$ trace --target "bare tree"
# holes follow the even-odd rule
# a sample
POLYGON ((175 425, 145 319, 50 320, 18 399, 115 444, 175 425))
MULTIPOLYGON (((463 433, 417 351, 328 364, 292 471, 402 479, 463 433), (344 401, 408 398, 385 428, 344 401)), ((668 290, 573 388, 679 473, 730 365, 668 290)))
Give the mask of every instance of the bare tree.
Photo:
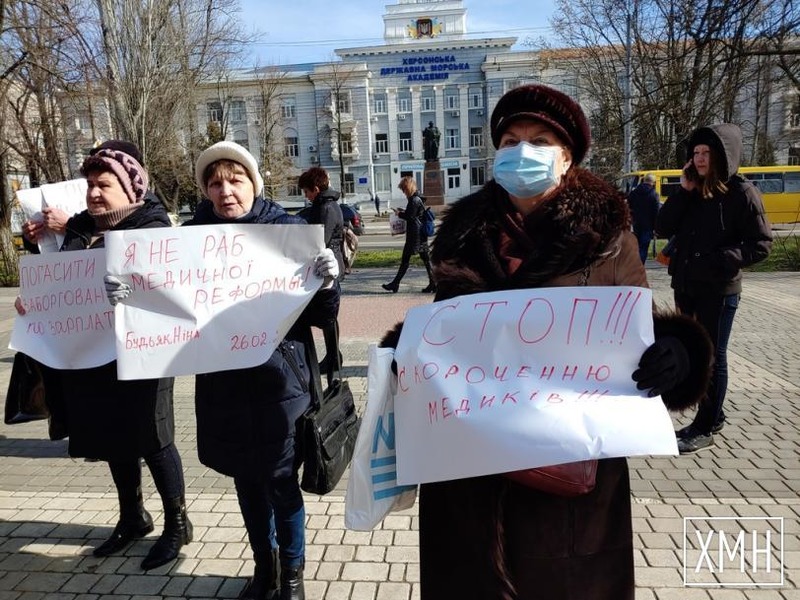
POLYGON ((114 127, 118 136, 134 141, 139 147, 156 186, 175 190, 174 165, 181 160, 185 161, 189 143, 178 133, 186 123, 191 124, 195 110, 192 91, 200 81, 222 68, 228 68, 241 58, 247 37, 234 17, 238 7, 237 0, 96 0, 101 28, 108 93, 111 100, 114 127))
POLYGON ((294 165, 292 156, 288 156, 284 144, 283 135, 285 120, 283 113, 283 91, 286 72, 277 67, 256 68, 255 81, 257 86, 256 97, 256 128, 258 132, 259 163, 265 175, 269 174, 265 179, 265 196, 275 200, 291 174, 294 165))
POLYGON ((351 92, 357 79, 364 69, 363 65, 353 64, 346 64, 340 61, 334 61, 323 66, 315 75, 328 91, 323 97, 322 113, 328 115, 328 121, 327 128, 330 134, 332 157, 339 162, 339 188, 342 200, 346 197, 345 160, 353 154, 354 147, 357 143, 356 130, 357 123, 353 119, 352 104, 353 100, 351 92))
POLYGON ((625 122, 623 82, 627 64, 626 51, 630 46, 630 67, 633 104, 631 118, 635 134, 634 147, 641 166, 647 168, 676 166, 676 147, 695 126, 717 120, 734 120, 743 100, 740 91, 752 73, 751 64, 743 52, 754 35, 754 26, 765 4, 792 0, 734 0, 722 3, 693 0, 687 4, 668 0, 559 0, 552 25, 562 43, 579 50, 571 55, 569 65, 578 73, 583 96, 593 100, 594 120, 606 125, 595 145, 595 156, 608 159, 613 153, 611 146, 621 147, 621 129, 625 122))

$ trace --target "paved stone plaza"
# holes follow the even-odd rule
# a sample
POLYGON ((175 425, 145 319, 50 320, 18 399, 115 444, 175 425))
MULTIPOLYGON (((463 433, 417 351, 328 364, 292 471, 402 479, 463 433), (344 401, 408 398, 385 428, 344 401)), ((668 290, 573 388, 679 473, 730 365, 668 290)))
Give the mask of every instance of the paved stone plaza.
MULTIPOLYGON (((742 302, 735 321, 730 354, 731 379, 727 406, 728 424, 716 438, 716 447, 691 456, 630 459, 636 554, 637 600, 779 600, 800 600, 800 393, 800 273, 747 274, 742 302), (734 517, 758 529, 768 518, 783 518, 782 559, 777 550, 781 539, 773 537, 773 572, 764 573, 764 558, 755 574, 748 563, 743 574, 729 570, 707 578, 693 572, 698 558, 688 555, 688 574, 684 574, 684 517, 734 517), (689 583, 724 581, 723 587, 685 587, 684 576, 689 583), (778 577, 778 560, 783 560, 783 582, 778 577)), ((117 518, 117 498, 105 463, 89 463, 67 457, 66 442, 47 441, 45 422, 0 427, 0 600, 57 600, 187 598, 236 598, 253 567, 231 480, 201 466, 196 456, 192 377, 178 378, 175 402, 178 446, 184 460, 190 516, 195 526, 195 538, 175 563, 145 574, 138 565, 160 530, 162 506, 145 468, 145 502, 157 521, 157 531, 119 556, 102 559, 92 558, 90 550, 109 534, 117 518)), ((306 589, 309 600, 404 600, 419 598, 419 581, 416 508, 389 516, 374 532, 346 531, 343 524, 345 481, 325 498, 308 496, 306 589)), ((346 375, 362 406, 365 392, 367 344, 375 340, 411 306, 432 300, 419 292, 427 282, 423 270, 412 269, 396 295, 383 292, 379 286, 393 275, 392 269, 358 270, 345 281, 341 321, 346 375)), ((14 289, 0 289, 0 347, 6 348, 13 321, 14 289)), ((666 272, 656 263, 647 266, 658 304, 672 305, 666 272)), ((6 388, 14 353, 0 350, 0 387, 6 388)), ((706 543, 716 553, 716 541, 706 543)), ((676 417, 676 426, 686 421, 676 417)))

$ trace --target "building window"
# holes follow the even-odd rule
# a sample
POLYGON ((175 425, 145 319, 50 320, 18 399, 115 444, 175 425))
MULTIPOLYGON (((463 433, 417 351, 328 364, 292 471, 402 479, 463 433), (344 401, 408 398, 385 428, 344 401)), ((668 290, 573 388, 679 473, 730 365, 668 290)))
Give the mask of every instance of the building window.
POLYGON ((286 179, 287 195, 290 196, 298 196, 302 195, 302 191, 299 187, 297 177, 290 177, 286 179))
POLYGON ((388 134, 384 133, 376 133, 375 136, 375 153, 389 153, 388 138, 388 134))
POLYGON ((460 148, 460 132, 458 128, 446 128, 445 142, 446 140, 445 149, 456 149, 460 148))
POLYGON ((459 99, 458 95, 450 94, 445 97, 445 101, 446 109, 451 110, 458 109, 459 105, 459 99))
POLYGON ((296 100, 293 96, 291 97, 285 97, 282 99, 281 110, 281 116, 286 119, 292 118, 296 118, 296 100))
POLYGON ((577 101, 578 99, 578 82, 577 77, 573 76, 565 76, 562 80, 561 86, 561 90, 566 94, 577 101))
POLYGON ((240 145, 249 151, 249 139, 246 131, 236 131, 234 134, 234 142, 240 145))
POLYGON ((474 187, 483 186, 485 183, 485 167, 482 165, 477 165, 471 167, 470 185, 474 187))
POLYGON ((352 145, 352 134, 349 132, 346 133, 342 132, 340 140, 341 140, 341 150, 342 154, 350 154, 353 152, 352 145))
POLYGON ((77 128, 81 131, 87 131, 91 130, 91 117, 89 111, 82 111, 77 112, 76 119, 76 124, 77 128))
POLYGON ((284 137, 284 156, 291 158, 295 158, 299 156, 298 137, 284 137))
POLYGON ((398 99, 398 113, 405 113, 409 112, 410 108, 410 103, 409 98, 403 97, 398 99))
POLYGON ((470 127, 470 148, 484 148, 483 127, 470 127))
POLYGON ((336 94, 336 103, 337 109, 339 113, 351 113, 351 106, 350 91, 344 91, 336 94))
POLYGON ((223 111, 221 103, 217 101, 207 102, 207 120, 210 122, 216 122, 221 123, 223 118, 223 111))
POLYGON ((432 96, 422 97, 422 111, 435 111, 435 98, 432 96))
POLYGON ((230 119, 231 123, 238 124, 245 123, 246 121, 247 115, 245 102, 242 100, 233 100, 230 104, 230 119))
POLYGON ((448 189, 455 189, 460 188, 460 168, 448 168, 447 171, 448 185, 448 189))
POLYGON ((470 90, 468 98, 469 98, 469 108, 483 108, 483 94, 481 90, 470 90))
MULTIPOLYGON (((796 166, 800 165, 800 146, 790 146, 788 153, 788 165, 792 165, 796 166)), ((800 191, 800 182, 798 182, 797 191, 800 191)), ((793 174, 787 174, 788 177, 793 174)))
POLYGON ((351 173, 344 173, 344 181, 343 185, 345 193, 350 194, 354 194, 354 175, 351 173))
POLYGON ((389 170, 383 170, 375 169, 375 188, 376 192, 387 192, 391 190, 391 176, 389 170))
POLYGON ((797 96, 792 103, 790 109, 789 113, 788 128, 800 128, 800 96, 797 96))
POLYGON ((385 97, 381 96, 375 98, 374 103, 374 112, 377 114, 384 114, 387 112, 386 107, 386 101, 385 97))
POLYGON ((412 136, 411 132, 399 132, 399 147, 400 152, 413 152, 412 136))

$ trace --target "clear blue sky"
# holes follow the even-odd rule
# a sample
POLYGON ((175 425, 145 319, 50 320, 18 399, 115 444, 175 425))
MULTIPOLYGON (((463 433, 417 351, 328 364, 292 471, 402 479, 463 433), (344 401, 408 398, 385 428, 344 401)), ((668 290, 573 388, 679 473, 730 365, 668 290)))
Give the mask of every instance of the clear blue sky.
MULTIPOLYGON (((395 4, 397 0, 241 0, 241 17, 246 26, 262 31, 262 42, 253 46, 253 61, 258 60, 261 65, 326 61, 331 59, 336 48, 383 44, 383 16, 386 4, 395 4)), ((467 29, 469 37, 517 37, 521 43, 526 37, 550 36, 549 19, 553 11, 554 0, 464 0, 464 6, 467 10, 467 29)))

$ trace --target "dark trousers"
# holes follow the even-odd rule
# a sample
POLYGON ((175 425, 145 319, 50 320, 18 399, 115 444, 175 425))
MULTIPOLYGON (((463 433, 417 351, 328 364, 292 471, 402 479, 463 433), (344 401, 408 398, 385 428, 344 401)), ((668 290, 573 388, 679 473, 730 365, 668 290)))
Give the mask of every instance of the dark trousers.
POLYGON ((401 258, 401 262, 397 273, 392 283, 394 285, 398 285, 406 273, 409 267, 411 257, 414 253, 418 253, 426 269, 431 286, 434 282, 427 241, 419 246, 418 252, 415 252, 414 246, 409 244, 405 244, 401 258))
MULTIPOLYGON (((185 496, 185 485, 181 459, 173 442, 155 453, 144 457, 152 476, 157 489, 162 499, 179 498, 185 496)), ((135 490, 141 486, 142 473, 139 457, 127 460, 115 460, 109 462, 109 467, 117 489, 121 492, 135 490)))
POLYGON ((645 263, 650 245, 654 236, 653 230, 645 231, 639 231, 633 230, 638 242, 640 258, 643 264, 645 263))
POLYGON ((702 434, 710 434, 714 425, 725 419, 723 405, 728 385, 728 371, 727 350, 735 314, 739 304, 740 294, 721 295, 715 294, 694 295, 676 291, 674 295, 676 306, 681 313, 691 316, 706 329, 714 346, 714 363, 711 377, 705 398, 701 402, 693 423, 702 434))
POLYGON ((277 546, 279 552, 281 567, 295 569, 303 566, 305 549, 305 516, 303 500, 297 475, 258 481, 241 478, 234 478, 238 500, 252 550, 255 555, 268 553, 277 546))

